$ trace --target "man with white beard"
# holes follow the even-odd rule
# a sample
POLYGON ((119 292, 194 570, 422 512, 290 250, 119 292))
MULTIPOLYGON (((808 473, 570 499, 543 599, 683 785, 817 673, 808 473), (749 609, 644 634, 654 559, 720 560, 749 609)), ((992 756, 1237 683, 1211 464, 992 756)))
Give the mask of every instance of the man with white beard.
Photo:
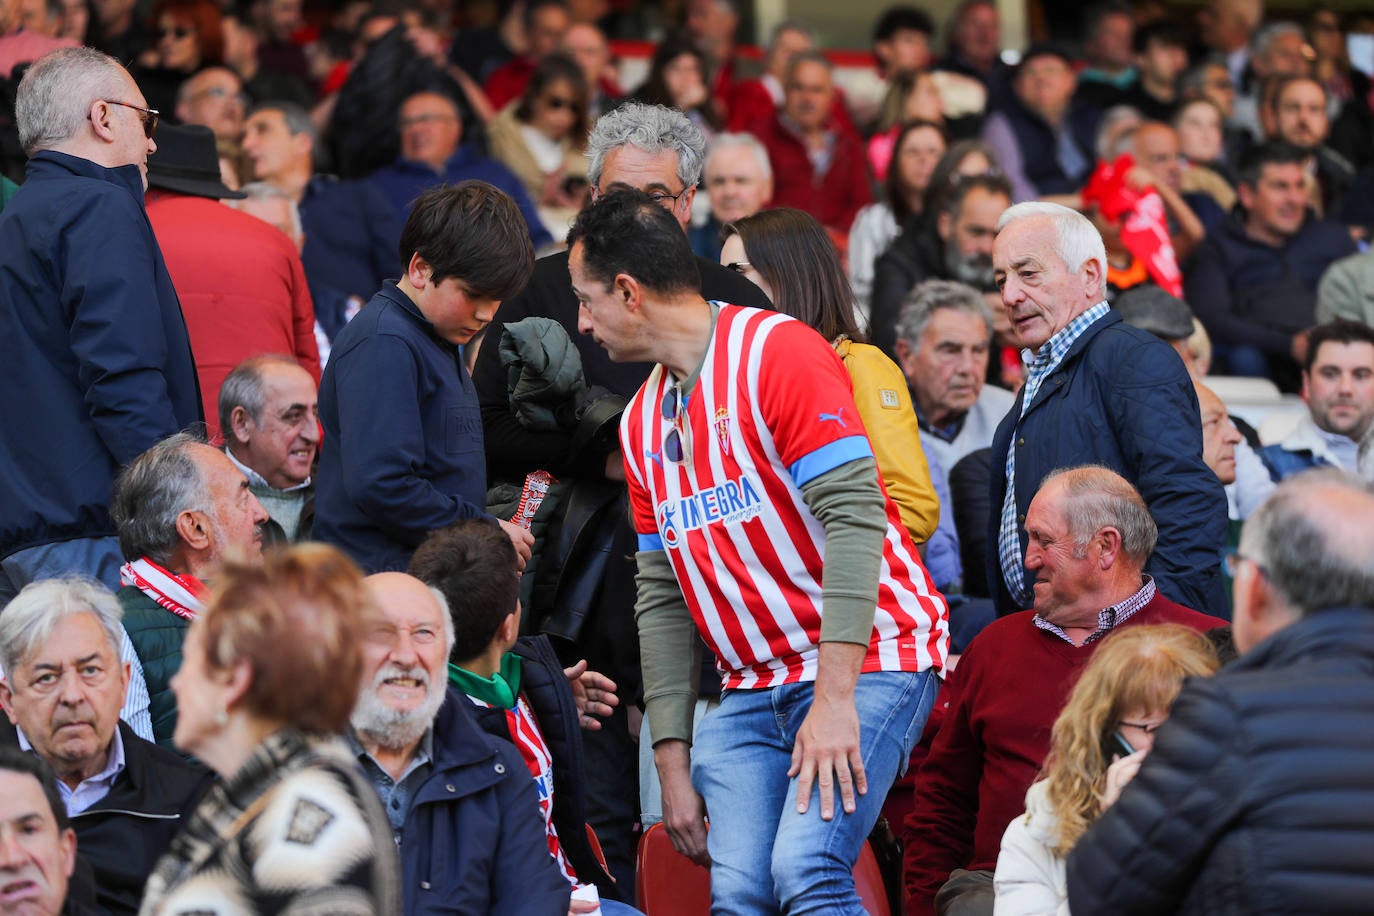
POLYGON ((446 688, 448 656, 455 637, 444 596, 407 574, 390 572, 368 577, 368 589, 381 612, 366 641, 363 685, 347 739, 377 790, 390 820, 402 862, 405 916, 441 912, 477 912, 494 914, 568 914, 571 889, 549 855, 533 785, 522 759, 514 747, 490 738, 475 725, 463 694, 446 688))

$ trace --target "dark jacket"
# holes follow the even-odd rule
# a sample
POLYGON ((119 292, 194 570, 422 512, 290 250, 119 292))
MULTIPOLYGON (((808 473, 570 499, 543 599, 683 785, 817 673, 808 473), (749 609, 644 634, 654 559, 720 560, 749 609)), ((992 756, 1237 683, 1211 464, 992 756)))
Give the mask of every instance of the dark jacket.
POLYGON ((1140 492, 1158 528, 1158 545, 1146 567, 1162 593, 1182 605, 1218 616, 1226 616, 1220 580, 1220 546, 1226 541, 1226 499, 1220 482, 1203 461, 1200 416, 1194 386, 1178 354, 1159 338, 1124 323, 1113 309, 1080 335, 1056 370, 1043 381, 1025 416, 1020 418, 1024 388, 998 428, 991 447, 991 497, 986 568, 1000 614, 1020 610, 1007 593, 997 548, 1001 511, 1006 489, 1005 461, 1014 437, 1017 450, 1015 468, 1016 500, 1022 556, 1026 548, 1025 515, 1042 479, 1053 471, 1082 464, 1103 464, 1130 480, 1140 492))
POLYGON ((42 150, 27 163, 28 178, 0 216, 0 390, 7 392, 0 431, 0 558, 28 547, 62 540, 115 534, 107 509, 112 480, 119 468, 160 440, 203 419, 194 362, 178 299, 144 208, 142 179, 136 166, 109 169, 63 153, 42 150))
MULTIPOLYGON (((145 884, 154 867, 213 780, 213 775, 203 768, 138 737, 123 721, 118 724, 125 754, 125 769, 119 774, 106 797, 72 818, 80 855, 93 869, 99 908, 108 913, 137 914, 145 884)), ((6 718, 0 718, 0 746, 18 747, 18 732, 6 718)))
MULTIPOLYGON (((615 882, 601 867, 592 850, 586 834, 585 773, 579 719, 572 693, 562 666, 546 636, 521 637, 512 651, 522 659, 521 692, 526 698, 552 755, 554 788, 553 822, 568 861, 581 882, 596 884, 602 897, 618 900, 615 882)), ((478 727, 491 735, 513 744, 505 710, 493 707, 473 707, 478 727)))
POLYGON ((388 278, 400 276, 401 264, 398 252, 402 224, 390 202, 376 186, 365 181, 340 180, 332 176, 316 175, 310 179, 299 207, 305 241, 301 257, 308 282, 334 288, 347 296, 370 297, 388 278))
POLYGON ((1043 118, 1030 110, 1012 94, 1002 112, 1007 120, 1021 153, 1024 175, 1034 186, 1038 195, 1042 196, 1077 192, 1086 180, 1094 164, 1095 137, 1101 112, 1092 106, 1074 102, 1066 116, 1066 127, 1072 141, 1082 155, 1084 164, 1082 170, 1075 174, 1066 174, 1058 159, 1056 133, 1043 118))
POLYGON ((1293 333, 1314 323, 1315 292, 1322 273, 1334 261, 1357 250, 1345 225, 1309 217, 1294 236, 1278 249, 1248 237, 1239 210, 1214 231, 1209 231, 1203 244, 1197 249, 1185 278, 1186 298, 1215 343, 1226 345, 1250 345, 1270 354, 1289 355, 1293 333))
POLYGON ((324 432, 316 481, 315 539, 341 547, 368 572, 406 569, 412 553, 429 532, 464 519, 484 516, 486 476, 481 419, 476 394, 457 347, 441 339, 411 300, 390 280, 338 335, 322 379, 318 407, 324 432))
POLYGON ((434 770, 416 792, 403 826, 400 852, 405 916, 524 916, 561 916, 567 912, 571 888, 551 857, 530 773, 515 746, 483 735, 468 712, 469 703, 461 693, 451 686, 434 724, 434 770))
POLYGON ((1150 914, 1369 913, 1374 886, 1374 747, 1367 738, 1374 730, 1374 611, 1365 608, 1316 611, 1269 638, 1213 677, 1188 680, 1142 768, 1117 801, 1079 841, 1067 862, 1069 902, 1075 916, 1098 914, 1150 914))
POLYGON ((871 298, 870 329, 871 342, 895 361, 896 325, 907 296, 916 285, 929 279, 948 279, 943 264, 943 251, 932 222, 919 213, 909 220, 901 233, 875 261, 873 290, 871 298))
POLYGON ((117 597, 124 611, 123 624, 142 666, 150 700, 149 708, 155 740, 159 746, 176 753, 172 740, 177 718, 176 698, 171 690, 170 681, 180 668, 182 661, 182 647, 189 621, 159 605, 138 588, 125 585, 118 590, 117 597))

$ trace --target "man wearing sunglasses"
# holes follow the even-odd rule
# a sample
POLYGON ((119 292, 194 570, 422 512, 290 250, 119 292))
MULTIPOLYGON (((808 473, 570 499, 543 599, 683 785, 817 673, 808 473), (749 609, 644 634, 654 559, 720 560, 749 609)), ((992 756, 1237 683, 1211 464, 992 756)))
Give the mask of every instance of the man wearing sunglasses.
POLYGON ((107 507, 114 473, 159 440, 203 420, 194 363, 179 302, 143 206, 148 155, 157 149, 153 138, 158 118, 129 74, 105 53, 74 47, 47 53, 28 70, 17 91, 16 119, 21 142, 29 156, 27 179, 0 216, 0 390, 8 391, 0 439, 0 607, 28 581, 68 573, 90 574, 117 589, 120 551, 107 507))

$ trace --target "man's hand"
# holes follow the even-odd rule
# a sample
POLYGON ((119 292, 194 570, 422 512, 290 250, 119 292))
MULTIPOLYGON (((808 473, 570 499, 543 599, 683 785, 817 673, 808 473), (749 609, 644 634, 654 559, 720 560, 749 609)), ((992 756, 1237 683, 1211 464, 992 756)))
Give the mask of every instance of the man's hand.
POLYGON ((834 789, 838 786, 844 811, 851 814, 856 808, 855 793, 866 794, 868 788, 861 754, 859 719, 854 703, 854 692, 867 647, 850 643, 822 642, 819 649, 817 679, 814 685, 812 706, 798 731, 787 776, 798 778, 797 811, 804 814, 808 811, 813 785, 819 785, 822 819, 828 821, 834 817, 834 789))
POLYGON ((690 752, 686 741, 665 739, 654 747, 655 762, 661 782, 663 814, 663 823, 676 851, 700 865, 709 867, 710 863, 706 840, 707 835, 704 802, 691 785, 690 776, 690 752))
POLYGON ((531 556, 534 539, 532 534, 527 530, 507 520, 497 520, 501 527, 511 539, 517 555, 518 569, 522 573, 531 556))
POLYGON ((573 666, 563 670, 569 682, 578 712, 581 728, 597 731, 603 727, 598 718, 610 716, 619 703, 614 682, 600 673, 588 670, 585 659, 578 662, 573 666))

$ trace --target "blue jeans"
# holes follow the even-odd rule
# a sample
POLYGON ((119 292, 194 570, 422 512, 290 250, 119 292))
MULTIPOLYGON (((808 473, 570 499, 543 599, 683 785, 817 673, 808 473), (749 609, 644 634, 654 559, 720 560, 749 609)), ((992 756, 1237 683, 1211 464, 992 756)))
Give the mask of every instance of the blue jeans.
POLYGON ((855 694, 862 757, 868 784, 868 793, 856 797, 856 812, 846 815, 836 798, 834 818, 822 821, 819 786, 814 787, 807 814, 796 813, 797 780, 787 776, 796 735, 812 704, 813 684, 803 683, 762 690, 733 690, 722 694, 720 707, 707 715, 699 728, 692 751, 692 783, 705 802, 710 823, 708 849, 711 860, 712 916, 731 914, 864 914, 851 874, 864 842, 877 820, 889 788, 904 771, 914 743, 918 740, 940 685, 934 671, 920 673, 882 672, 860 675, 855 694))

